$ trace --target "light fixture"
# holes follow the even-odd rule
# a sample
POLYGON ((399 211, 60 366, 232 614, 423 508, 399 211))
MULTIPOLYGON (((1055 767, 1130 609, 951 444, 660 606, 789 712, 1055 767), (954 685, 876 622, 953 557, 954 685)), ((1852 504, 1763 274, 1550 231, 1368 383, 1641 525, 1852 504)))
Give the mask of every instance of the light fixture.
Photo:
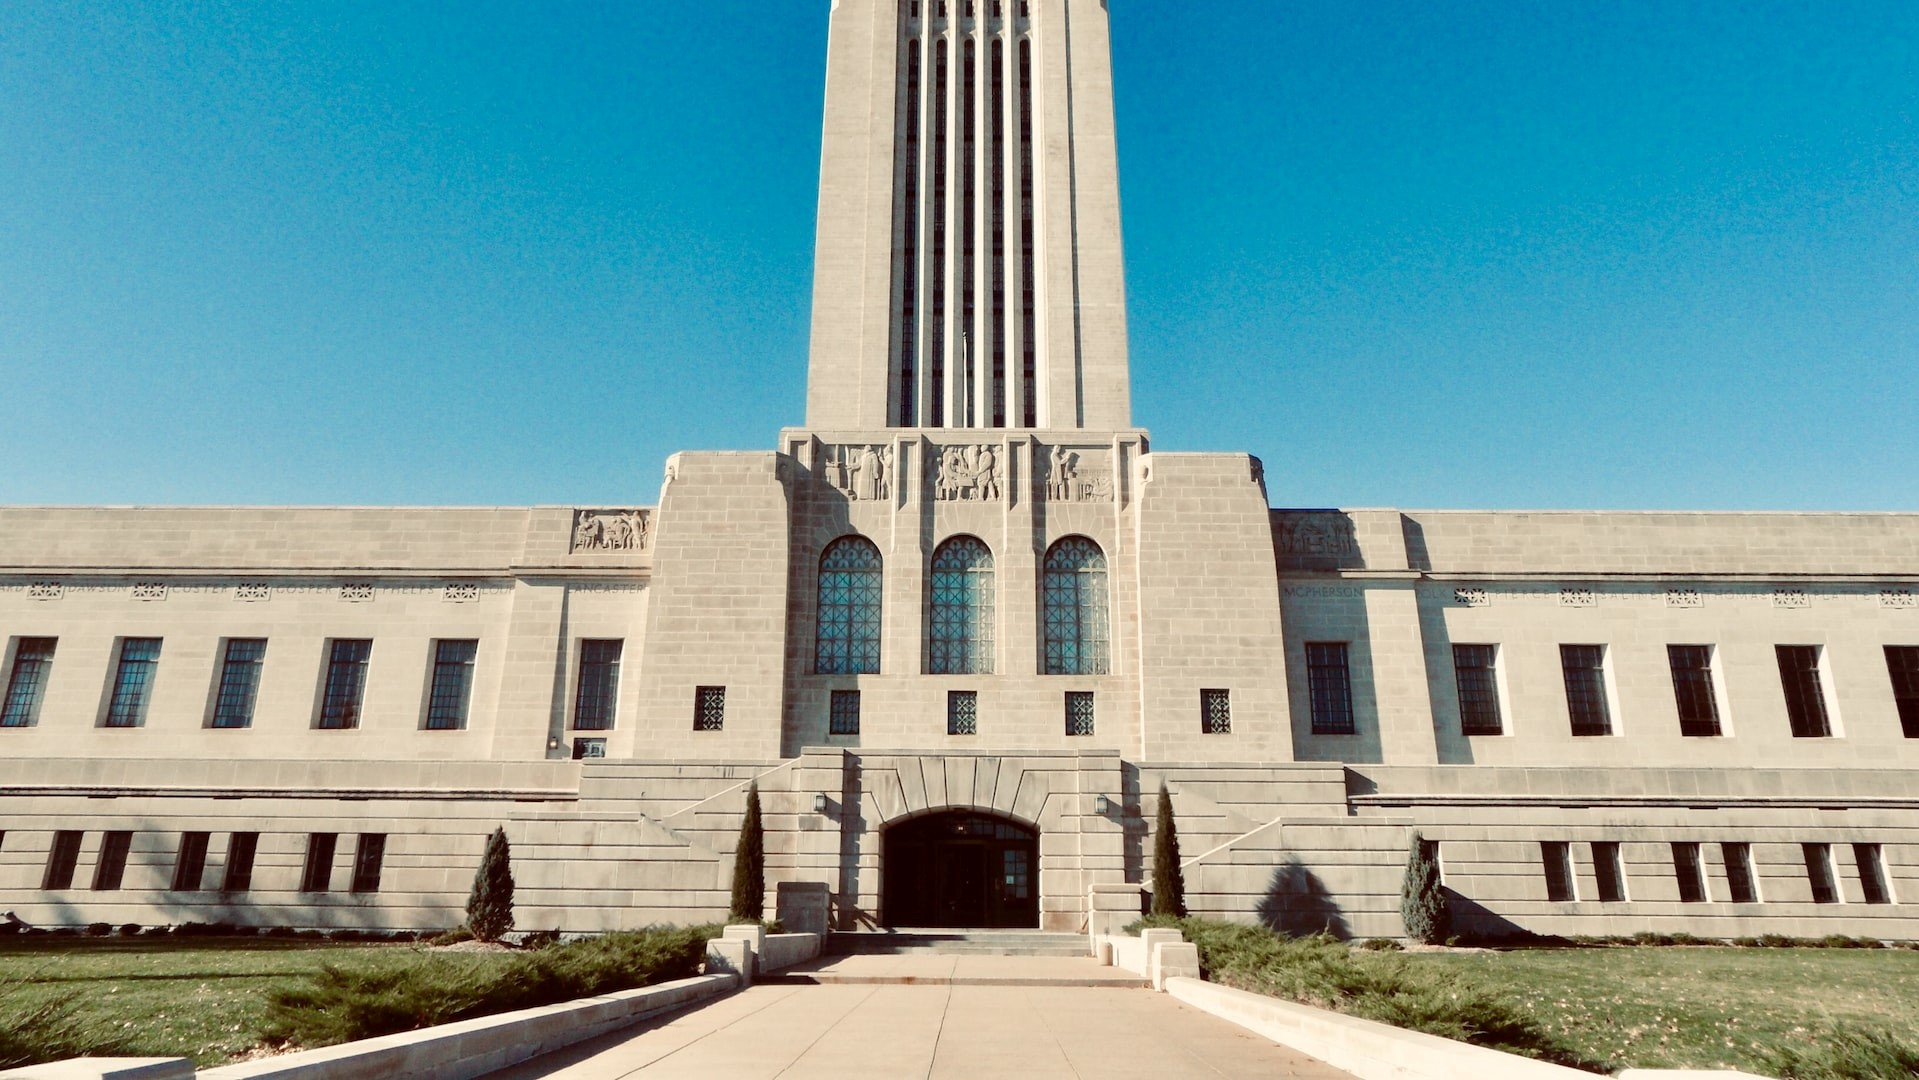
POLYGON ((827 796, 823 793, 816 793, 813 802, 813 809, 815 813, 825 813, 828 806, 828 801, 827 796))
POLYGON ((1110 811, 1110 803, 1108 797, 1104 794, 1096 794, 1094 800, 1094 809, 1096 814, 1104 816, 1110 811))
POLYGON ((548 751, 560 749, 561 745, 561 740, 556 736, 550 736, 547 745, 548 751))

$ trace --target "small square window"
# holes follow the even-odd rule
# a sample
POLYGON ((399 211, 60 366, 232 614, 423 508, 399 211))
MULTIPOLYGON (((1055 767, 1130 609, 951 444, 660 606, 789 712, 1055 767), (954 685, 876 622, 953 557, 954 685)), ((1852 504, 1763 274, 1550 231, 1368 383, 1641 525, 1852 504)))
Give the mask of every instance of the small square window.
POLYGON ((1840 901, 1832 861, 1831 845, 1823 843, 1806 843, 1802 846, 1813 902, 1817 904, 1836 904, 1840 901))
POLYGON ((1495 669, 1497 650, 1495 645, 1456 644, 1453 651, 1462 735, 1468 736, 1501 735, 1503 730, 1495 669))
POLYGON ((132 835, 131 831, 108 831, 104 835, 96 866, 92 887, 96 891, 116 891, 122 887, 125 869, 130 849, 132 835))
POLYGON ((385 834, 360 834, 355 855, 354 869, 350 891, 354 893, 378 893, 380 886, 387 838, 385 834))
POLYGON ((1727 872, 1728 900, 1734 903, 1758 903, 1759 899, 1752 859, 1750 844, 1742 842, 1726 842, 1721 845, 1722 856, 1727 872))
POLYGON ((831 692, 830 701, 829 733, 833 735, 857 735, 860 731, 860 695, 858 691, 835 690, 831 692))
POLYGON ((572 751, 573 760, 598 759, 606 757, 606 738, 577 738, 573 740, 572 751))
POLYGON ((1540 845, 1548 898, 1552 902, 1571 902, 1577 899, 1574 874, 1572 868, 1569 843, 1562 841, 1543 841, 1540 845))
POLYGON ((1590 845, 1594 864, 1598 898, 1600 902, 1617 903, 1627 901, 1626 880, 1619 842, 1594 842, 1590 845))
POLYGON ((227 893, 243 893, 249 891, 258 842, 259 834, 255 832, 234 832, 230 837, 221 890, 227 893))
POLYGON ((1347 642, 1307 643, 1306 650, 1311 716, 1312 734, 1355 734, 1347 642))
POLYGON ((968 690, 948 691, 947 704, 947 734, 955 736, 971 736, 977 734, 977 692, 968 690))
POLYGON ((1224 689, 1201 689, 1200 694, 1201 716, 1201 734, 1231 734, 1230 692, 1224 689))
POLYGON ((1065 735, 1070 736, 1092 736, 1095 731, 1094 693, 1087 691, 1066 691, 1065 696, 1065 735))
POLYGON ((330 889, 332 866, 338 834, 328 833, 309 834, 300 887, 302 893, 323 893, 330 889))
POLYGON ((696 696, 693 726, 694 731, 716 732, 723 729, 725 709, 725 687, 703 686, 696 688, 696 696))
POLYGON ((1705 874, 1698 843, 1676 842, 1671 844, 1680 901, 1684 903, 1702 903, 1708 899, 1705 874))

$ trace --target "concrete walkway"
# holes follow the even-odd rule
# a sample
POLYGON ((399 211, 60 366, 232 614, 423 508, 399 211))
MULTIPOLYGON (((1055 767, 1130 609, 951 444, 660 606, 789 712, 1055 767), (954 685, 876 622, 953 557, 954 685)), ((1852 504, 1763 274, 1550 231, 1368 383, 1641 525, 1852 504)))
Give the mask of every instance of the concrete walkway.
POLYGON ((840 957, 845 960, 910 960, 964 968, 996 982, 767 983, 688 1011, 574 1047, 496 1074, 496 1080, 615 1080, 619 1078, 734 1080, 757 1078, 1092 1078, 1116 1080, 1198 1077, 1299 1077, 1305 1080, 1348 1080, 1346 1074, 1149 990, 1103 985, 1055 985, 1062 980, 1107 971, 1084 959, 933 957, 840 957), (996 976, 987 971, 996 959, 1003 970, 996 976))
POLYGON ((822 957, 818 960, 781 971, 769 981, 780 983, 800 982, 827 985, 1001 985, 1138 988, 1150 985, 1143 977, 1112 966, 1101 966, 1090 959, 1034 956, 1001 956, 914 953, 906 954, 860 954, 822 957))

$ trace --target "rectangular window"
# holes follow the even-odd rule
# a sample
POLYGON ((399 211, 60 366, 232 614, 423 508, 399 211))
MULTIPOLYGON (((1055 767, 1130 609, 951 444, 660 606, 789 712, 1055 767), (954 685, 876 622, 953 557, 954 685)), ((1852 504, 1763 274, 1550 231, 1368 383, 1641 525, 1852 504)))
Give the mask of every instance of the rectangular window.
POLYGON ((57 639, 49 637, 23 637, 17 639, 4 701, 0 703, 0 727, 26 727, 35 725, 54 654, 57 639))
POLYGON ((696 695, 693 725, 695 731, 717 732, 723 729, 725 710, 725 687, 703 686, 696 688, 696 695))
POLYGON ((318 728, 336 730, 354 729, 359 726, 362 714, 365 681, 370 658, 371 641, 366 639, 338 639, 331 642, 326 680, 318 728))
POLYGON ((1778 645, 1776 653, 1792 735, 1801 738, 1824 738, 1832 735, 1820 671, 1820 649, 1816 646, 1778 645))
POLYGON ((1701 855, 1700 843, 1674 842, 1672 849, 1680 900, 1685 903, 1701 903, 1707 900, 1707 887, 1701 855))
POLYGON ((977 692, 968 690, 964 691, 957 690, 948 692, 947 703, 947 735, 960 735, 971 736, 977 734, 977 692))
POLYGON ((229 639, 226 644, 211 726, 224 729, 250 727, 255 707, 266 645, 266 639, 229 639))
POLYGON ((1804 843, 1802 847, 1812 895, 1812 901, 1817 904, 1834 904, 1839 902, 1830 844, 1822 843, 1804 843))
POLYGON ((1313 734, 1351 734, 1355 732, 1348 658, 1348 644, 1344 642, 1306 643, 1312 730, 1313 734))
POLYGON ((1905 646, 1889 645, 1884 648, 1896 706, 1905 739, 1919 739, 1919 646, 1905 646))
POLYGON ((201 890, 209 841, 209 833, 201 831, 182 832, 171 887, 173 891, 197 891, 201 890))
POLYGON ((1859 843, 1852 845, 1861 883, 1864 902, 1868 904, 1890 904, 1892 899, 1880 844, 1859 843))
POLYGON ((1560 841, 1543 841, 1540 845, 1548 898, 1552 902, 1571 902, 1577 899, 1569 842, 1560 841))
POLYGON ((860 695, 858 691, 835 690, 831 694, 830 702, 829 733, 835 735, 858 735, 860 730, 860 695))
POLYGON ((228 893, 243 893, 249 891, 258 842, 259 834, 255 832, 234 832, 230 837, 221 890, 228 893))
POLYGON ((425 726, 427 730, 463 730, 467 724, 473 675, 478 642, 474 640, 442 640, 436 642, 434 666, 425 726))
POLYGON ((309 834, 300 887, 300 892, 321 893, 329 890, 333 862, 337 838, 337 833, 315 833, 309 834))
POLYGON ((121 643, 109 704, 103 723, 105 727, 122 728, 138 727, 142 725, 160 652, 161 638, 124 638, 121 643))
POLYGON ((1095 730, 1094 693, 1085 691, 1067 691, 1064 696, 1065 700, 1065 735, 1070 736, 1092 736, 1095 730))
POLYGON ((1503 735, 1495 669, 1496 646, 1457 644, 1453 648, 1462 735, 1503 735))
POLYGON ((1712 647, 1704 645, 1668 645, 1668 653, 1682 735, 1706 737, 1722 735, 1712 669, 1712 647))
POLYGON ((1201 689, 1200 694, 1201 734, 1231 734, 1230 691, 1223 689, 1201 689))
POLYGON ((63 890, 71 888, 83 837, 82 831, 63 831, 55 833, 41 887, 46 890, 63 890))
POLYGON ((1571 725, 1571 733, 1575 736, 1608 736, 1613 734, 1604 677, 1604 647, 1599 645, 1577 645, 1561 644, 1560 650, 1564 683, 1571 725))
POLYGON ((121 889, 132 837, 132 832, 116 830, 105 832, 95 869, 92 887, 94 891, 115 891, 121 889))
POLYGON ((1601 902, 1623 902, 1627 899, 1625 874, 1622 861, 1620 846, 1617 842, 1592 842, 1590 846, 1595 868, 1597 899, 1601 902))
POLYGON ((573 742, 572 756, 574 760, 599 759, 606 757, 606 738, 576 738, 573 742))
POLYGON ((1750 844, 1741 842, 1729 842, 1721 844, 1722 854, 1726 868, 1729 900, 1734 903, 1758 903, 1759 899, 1753 866, 1750 844))
POLYGON ((379 891, 387 838, 386 834, 359 834, 351 886, 352 893, 375 893, 379 891))
POLYGON ((574 726, 576 730, 610 730, 614 727, 623 641, 618 639, 605 640, 583 640, 574 712, 574 726))

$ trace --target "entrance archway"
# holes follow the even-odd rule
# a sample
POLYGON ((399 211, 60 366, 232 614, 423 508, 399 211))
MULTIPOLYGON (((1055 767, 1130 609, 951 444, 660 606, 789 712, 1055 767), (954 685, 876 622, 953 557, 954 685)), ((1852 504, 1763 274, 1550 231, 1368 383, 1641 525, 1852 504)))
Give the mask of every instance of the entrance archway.
POLYGON ((972 810, 955 810, 923 816, 890 827, 884 835, 882 897, 886 925, 893 927, 1037 928, 1039 924, 1037 879, 1038 833, 1010 819, 972 810))

